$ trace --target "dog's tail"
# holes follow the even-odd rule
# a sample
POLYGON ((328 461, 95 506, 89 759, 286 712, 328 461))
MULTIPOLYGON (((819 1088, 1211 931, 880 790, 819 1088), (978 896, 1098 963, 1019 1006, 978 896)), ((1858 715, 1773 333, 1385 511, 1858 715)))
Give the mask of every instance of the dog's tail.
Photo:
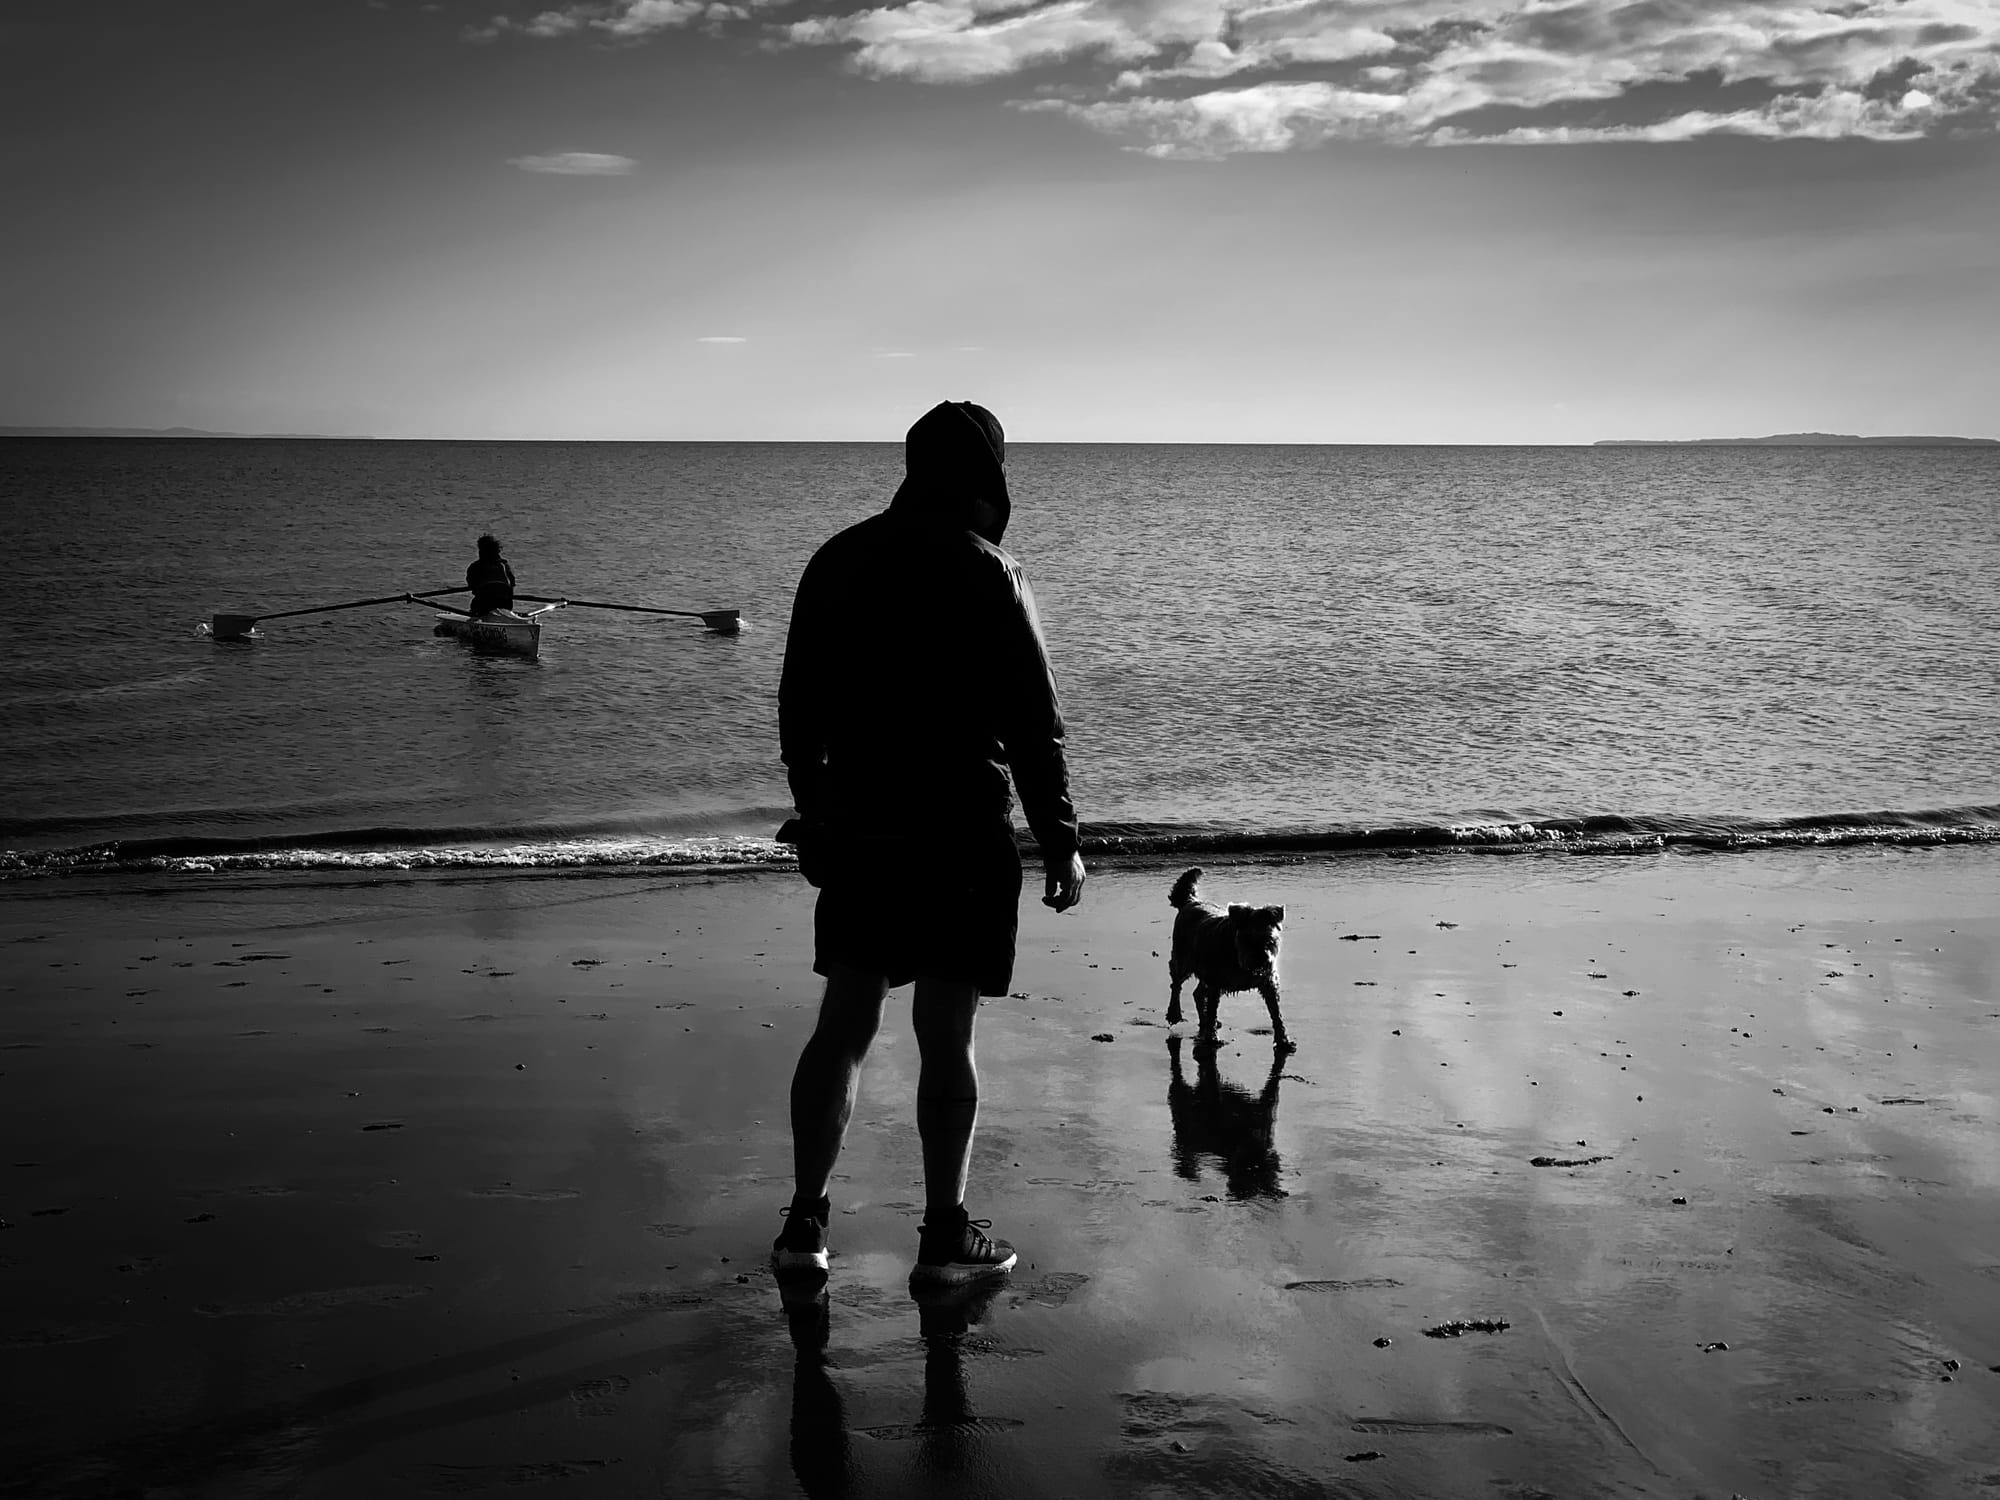
POLYGON ((1170 893, 1169 899, 1170 905, 1177 909, 1181 908, 1197 898, 1197 887, 1199 879, 1203 873, 1201 868, 1195 867, 1187 870, 1177 880, 1170 893))

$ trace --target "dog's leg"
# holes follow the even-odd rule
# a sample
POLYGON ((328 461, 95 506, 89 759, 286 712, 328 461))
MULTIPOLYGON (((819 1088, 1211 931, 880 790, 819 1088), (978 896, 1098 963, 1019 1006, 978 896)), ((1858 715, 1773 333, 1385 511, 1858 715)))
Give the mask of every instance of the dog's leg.
POLYGON ((1277 1048, 1287 1051, 1293 1050, 1294 1046, 1287 1034, 1281 1014, 1278 988, 1274 979, 1267 979, 1259 982, 1258 989, 1264 1001, 1271 1020, 1274 1044, 1277 1048))
POLYGON ((1170 1000, 1165 1019, 1168 1025, 1178 1025, 1183 1019, 1181 996, 1182 990, 1187 974, 1170 960, 1169 968, 1171 988, 1170 1000))
POLYGON ((1197 1015, 1199 1039, 1212 1043, 1217 1037, 1217 1017, 1221 992, 1215 985, 1197 978, 1194 999, 1197 1015))

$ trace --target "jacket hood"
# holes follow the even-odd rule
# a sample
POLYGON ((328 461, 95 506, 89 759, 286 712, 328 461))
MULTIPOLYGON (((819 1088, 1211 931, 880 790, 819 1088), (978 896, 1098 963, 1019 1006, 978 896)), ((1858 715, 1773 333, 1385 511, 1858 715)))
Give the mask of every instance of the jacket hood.
POLYGON ((988 410, 971 402, 941 402, 919 418, 906 435, 906 477, 890 504, 891 512, 959 529, 973 530, 995 546, 1001 541, 1012 508, 1004 470, 1004 432, 997 418, 988 410), (989 529, 974 525, 973 505, 979 498, 988 501, 998 510, 998 519, 989 529))

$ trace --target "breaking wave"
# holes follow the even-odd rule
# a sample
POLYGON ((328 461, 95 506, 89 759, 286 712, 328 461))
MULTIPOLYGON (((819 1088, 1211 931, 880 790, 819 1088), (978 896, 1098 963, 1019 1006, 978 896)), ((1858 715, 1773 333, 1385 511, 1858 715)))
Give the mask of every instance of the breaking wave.
MULTIPOLYGON (((1824 848, 1861 845, 1920 847, 2000 843, 2000 804, 1924 811, 1843 812, 1771 820, 1663 815, 1517 817, 1497 813, 1429 824, 1361 824, 1265 829, 1135 822, 1084 825, 1085 858, 1102 863, 1144 863, 1193 856, 1284 862, 1351 856, 1468 853, 1542 853, 1602 855, 1824 848)), ((600 870, 607 872, 718 870, 788 867, 795 862, 793 849, 766 836, 577 833, 572 831, 368 828, 300 835, 291 839, 204 837, 138 839, 40 851, 0 851, 0 879, 145 872, 200 874, 230 871, 336 872, 600 870)))

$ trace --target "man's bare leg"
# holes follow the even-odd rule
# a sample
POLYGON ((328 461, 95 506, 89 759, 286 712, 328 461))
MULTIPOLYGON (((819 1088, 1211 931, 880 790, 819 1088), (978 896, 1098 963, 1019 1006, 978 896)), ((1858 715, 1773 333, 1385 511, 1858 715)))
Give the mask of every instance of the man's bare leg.
POLYGON ((814 1204, 827 1195, 828 1182, 839 1157, 856 1098, 862 1066, 880 1024, 887 988, 884 976, 836 963, 828 979, 816 1027, 800 1056, 791 1086, 790 1107, 794 1144, 796 1203, 814 1204))
POLYGON ((971 1146, 978 1114, 979 1090, 974 1054, 974 1029, 980 1001, 976 983, 918 978, 913 1004, 913 1023, 921 1057, 917 1094, 917 1119, 925 1173, 927 1210, 951 1210, 963 1203, 971 1146))
POLYGON ((978 1114, 979 1091, 972 1041, 980 997, 973 983, 928 981, 918 978, 913 1017, 920 1050, 917 1114, 926 1181, 926 1212, 920 1233, 918 1262, 912 1273, 912 1286, 961 1285, 1009 1270, 1018 1259, 1012 1245, 983 1234, 987 1221, 968 1219, 964 1198, 971 1147, 978 1114))

